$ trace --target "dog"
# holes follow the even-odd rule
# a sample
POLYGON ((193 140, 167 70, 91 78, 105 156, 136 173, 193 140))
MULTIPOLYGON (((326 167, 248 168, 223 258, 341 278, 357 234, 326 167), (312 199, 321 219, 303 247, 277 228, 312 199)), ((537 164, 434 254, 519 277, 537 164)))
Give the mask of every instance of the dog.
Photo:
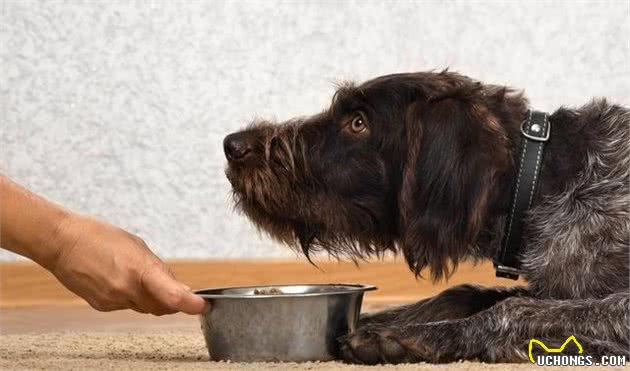
MULTIPOLYGON (((308 258, 316 251, 358 259, 400 252, 416 277, 428 272, 432 280, 448 279, 461 261, 493 259, 499 251, 511 205, 521 143, 521 126, 528 114, 528 103, 522 92, 506 87, 481 83, 452 71, 391 74, 356 85, 348 82, 339 86, 329 108, 318 114, 278 123, 260 120, 224 139, 224 150, 229 164, 225 172, 232 186, 236 207, 273 238, 299 250, 308 258)), ((532 338, 558 345, 572 335, 581 341, 586 355, 630 355, 630 242, 630 110, 597 98, 578 109, 561 108, 549 115, 551 131, 539 172, 538 184, 524 221, 524 242, 520 257, 527 286, 487 288, 474 285, 457 286, 417 303, 361 317, 356 329, 340 340, 341 357, 348 362, 368 364, 473 360, 488 362, 519 362, 528 360, 528 343, 532 338)))

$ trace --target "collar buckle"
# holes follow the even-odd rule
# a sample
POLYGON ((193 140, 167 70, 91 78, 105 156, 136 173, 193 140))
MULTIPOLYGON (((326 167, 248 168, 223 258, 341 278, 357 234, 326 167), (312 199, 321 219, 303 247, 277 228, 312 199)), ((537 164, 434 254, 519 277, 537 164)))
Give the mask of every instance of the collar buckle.
POLYGON ((503 278, 511 279, 514 280, 518 279, 520 274, 521 275, 525 273, 525 271, 523 270, 514 268, 495 263, 495 265, 496 277, 503 278))
POLYGON ((535 141, 544 142, 548 140, 550 136, 551 126, 546 114, 545 112, 545 116, 541 123, 535 122, 529 119, 524 120, 522 124, 520 129, 522 134, 527 138, 535 141))

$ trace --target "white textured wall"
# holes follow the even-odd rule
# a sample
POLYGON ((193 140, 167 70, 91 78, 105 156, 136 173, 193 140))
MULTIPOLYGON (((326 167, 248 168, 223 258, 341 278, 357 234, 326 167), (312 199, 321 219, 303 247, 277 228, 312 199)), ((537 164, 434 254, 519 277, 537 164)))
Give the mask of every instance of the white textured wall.
MULTIPOLYGON (((630 104, 630 7, 628 1, 505 2, 405 2, 401 1, 319 2, 160 1, 155 3, 118 1, 66 2, 58 1, 36 2, 2 0, 0 24, 0 93, 2 102, 0 122, 0 169, 31 189, 81 212, 97 215, 141 235, 163 258, 279 256, 288 252, 259 237, 245 219, 233 213, 228 200, 228 184, 223 175, 224 160, 221 147, 222 137, 247 123, 254 116, 283 118, 318 111, 329 102, 335 80, 362 79, 393 72, 449 67, 480 79, 525 88, 534 106, 544 109, 584 103, 592 96, 608 96, 614 101, 630 104)), ((5 251, 0 258, 14 258, 5 251)))

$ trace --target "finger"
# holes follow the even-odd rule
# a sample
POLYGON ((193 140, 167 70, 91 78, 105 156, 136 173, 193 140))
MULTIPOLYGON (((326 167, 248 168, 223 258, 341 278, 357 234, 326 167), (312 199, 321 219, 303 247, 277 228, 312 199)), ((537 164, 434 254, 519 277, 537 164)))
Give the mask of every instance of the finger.
POLYGON ((204 299, 187 290, 178 282, 160 269, 151 269, 142 276, 142 285, 147 295, 159 303, 168 310, 180 311, 189 314, 199 314, 204 312, 206 304, 204 299))
POLYGON ((130 309, 137 312, 144 314, 151 313, 145 309, 144 308, 144 307, 137 304, 133 304, 129 306, 129 310, 130 309))
POLYGON ((113 302, 107 299, 101 300, 87 300, 86 300, 90 306, 98 311, 103 312, 109 312, 118 310, 127 309, 130 307, 130 304, 126 302, 113 302))
POLYGON ((133 300, 135 306, 145 313, 149 313, 158 316, 169 314, 175 314, 178 310, 166 307, 163 303, 158 301, 152 294, 148 292, 143 288, 135 297, 133 300))
POLYGON ((177 310, 167 308, 161 303, 148 296, 144 296, 138 300, 137 307, 143 312, 152 314, 156 316, 160 316, 164 315, 173 314, 177 312, 177 310))
MULTIPOLYGON (((179 311, 179 309, 174 309, 168 308, 151 296, 151 294, 145 293, 143 298, 138 299, 144 309, 145 307, 147 312, 157 316, 160 316, 168 314, 173 314, 179 311)), ((190 287, 182 283, 176 282, 186 291, 191 291, 190 287)), ((204 312, 209 309, 209 304, 204 308, 204 312)))
POLYGON ((143 313, 149 313, 154 315, 159 316, 176 313, 178 310, 169 308, 159 301, 152 292, 148 291, 147 285, 142 282, 149 282, 145 279, 141 281, 140 290, 135 294, 133 301, 136 307, 140 309, 143 313))
MULTIPOLYGON (((210 310, 210 302, 202 298, 204 302, 204 306, 202 310, 202 313, 204 313, 210 310)), ((180 282, 180 285, 187 291, 191 293, 196 297, 200 297, 199 296, 195 294, 189 286, 180 282)))

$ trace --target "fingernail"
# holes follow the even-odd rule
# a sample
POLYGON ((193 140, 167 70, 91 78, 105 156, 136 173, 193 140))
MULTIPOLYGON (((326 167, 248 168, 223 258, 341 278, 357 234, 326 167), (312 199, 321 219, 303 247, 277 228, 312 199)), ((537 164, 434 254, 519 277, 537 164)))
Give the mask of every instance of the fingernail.
POLYGON ((202 312, 202 314, 205 314, 209 312, 211 308, 211 306, 209 302, 204 299, 205 305, 204 303, 204 308, 202 312))

